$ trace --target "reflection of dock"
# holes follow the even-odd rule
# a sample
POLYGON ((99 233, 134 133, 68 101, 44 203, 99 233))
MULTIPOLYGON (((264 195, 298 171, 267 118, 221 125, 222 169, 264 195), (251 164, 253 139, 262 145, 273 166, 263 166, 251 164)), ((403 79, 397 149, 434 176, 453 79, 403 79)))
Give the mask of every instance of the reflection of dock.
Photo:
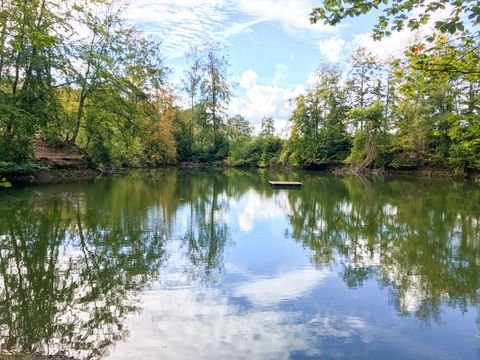
POLYGON ((293 187, 297 188, 302 186, 302 183, 300 182, 281 181, 280 181, 269 181, 269 184, 273 187, 284 187, 288 188, 293 187))

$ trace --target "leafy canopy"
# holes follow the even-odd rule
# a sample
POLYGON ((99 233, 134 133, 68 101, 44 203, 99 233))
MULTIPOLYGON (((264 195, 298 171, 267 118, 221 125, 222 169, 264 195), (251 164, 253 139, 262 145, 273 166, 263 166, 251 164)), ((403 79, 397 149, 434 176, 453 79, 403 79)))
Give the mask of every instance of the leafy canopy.
POLYGON ((378 17, 378 21, 373 30, 373 37, 378 40, 389 35, 394 31, 400 31, 407 27, 413 30, 417 29, 428 22, 435 11, 442 9, 451 8, 449 15, 444 21, 436 21, 435 28, 441 32, 453 34, 459 31, 463 33, 472 31, 479 33, 478 27, 480 23, 480 3, 476 0, 438 0, 434 1, 418 0, 325 0, 323 5, 313 9, 310 18, 312 23, 322 22, 328 25, 335 25, 347 18, 360 16, 376 10, 383 13, 378 17))

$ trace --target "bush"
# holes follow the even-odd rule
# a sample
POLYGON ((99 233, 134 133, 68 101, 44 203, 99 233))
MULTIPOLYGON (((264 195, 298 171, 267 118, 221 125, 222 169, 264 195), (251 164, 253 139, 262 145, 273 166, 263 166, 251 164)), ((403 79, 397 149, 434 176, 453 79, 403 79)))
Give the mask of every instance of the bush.
POLYGON ((47 167, 37 164, 29 162, 17 164, 18 163, 6 162, 0 162, 0 174, 26 174, 38 171, 47 170, 47 167))

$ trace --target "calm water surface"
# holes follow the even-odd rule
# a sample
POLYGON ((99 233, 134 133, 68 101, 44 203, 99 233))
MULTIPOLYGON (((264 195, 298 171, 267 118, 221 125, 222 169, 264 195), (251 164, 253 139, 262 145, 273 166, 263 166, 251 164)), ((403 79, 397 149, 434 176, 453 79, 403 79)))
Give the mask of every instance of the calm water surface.
POLYGON ((480 186, 435 180, 405 179, 369 180, 331 177, 315 173, 274 174, 265 172, 186 170, 160 170, 123 174, 88 182, 0 190, 0 348, 62 353, 82 359, 303 359, 307 358, 392 359, 480 359, 480 186), (272 190, 266 182, 271 179, 304 181, 302 190, 272 190))

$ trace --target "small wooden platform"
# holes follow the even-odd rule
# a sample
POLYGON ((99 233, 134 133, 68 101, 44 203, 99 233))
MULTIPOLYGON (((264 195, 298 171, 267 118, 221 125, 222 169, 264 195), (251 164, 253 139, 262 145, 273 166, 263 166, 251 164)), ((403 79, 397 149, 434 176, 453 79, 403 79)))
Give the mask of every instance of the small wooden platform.
POLYGON ((300 182, 281 181, 269 181, 269 184, 273 187, 301 187, 303 184, 300 182))

